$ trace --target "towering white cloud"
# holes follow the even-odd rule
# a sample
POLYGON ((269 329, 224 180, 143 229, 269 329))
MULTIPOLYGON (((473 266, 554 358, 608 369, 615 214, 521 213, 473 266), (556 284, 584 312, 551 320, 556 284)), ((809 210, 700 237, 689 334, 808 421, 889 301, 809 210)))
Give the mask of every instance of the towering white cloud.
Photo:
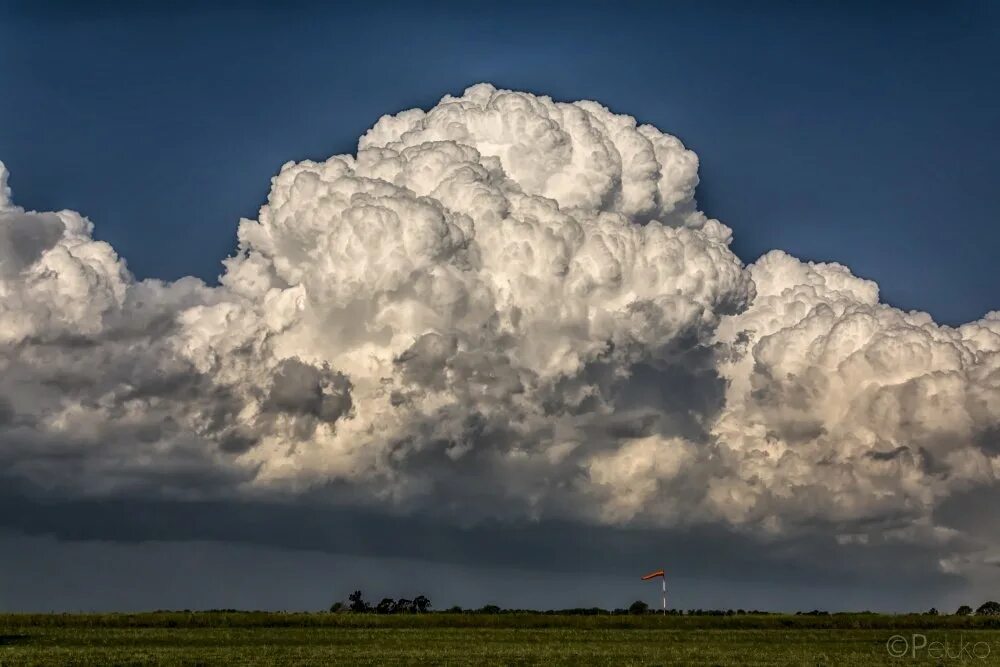
POLYGON ((926 313, 904 312, 879 303, 877 285, 855 277, 841 265, 805 263, 775 250, 750 267, 758 293, 751 309, 725 320, 718 330, 721 340, 739 341, 740 351, 720 368, 729 383, 725 410, 713 429, 728 474, 711 482, 707 503, 732 521, 746 521, 769 517, 776 525, 788 521, 877 519, 886 516, 925 517, 947 495, 974 485, 994 484, 1000 469, 1000 317, 996 312, 958 329, 936 325, 926 313))
POLYGON ((318 494, 341 500, 461 516, 568 517, 592 521, 665 525, 708 521, 778 532, 827 521, 848 536, 871 531, 934 530, 933 509, 955 491, 993 484, 1000 469, 1000 314, 954 329, 879 303, 877 286, 834 264, 807 264, 776 251, 745 268, 729 249, 730 229, 696 209, 697 158, 675 138, 591 102, 568 104, 480 84, 433 107, 384 117, 360 140, 357 154, 283 165, 257 220, 240 221, 238 249, 216 288, 197 281, 135 281, 109 245, 92 240, 90 223, 73 212, 31 213, 14 206, 0 174, 0 457, 8 478, 75 495, 137 492, 172 495, 318 494))

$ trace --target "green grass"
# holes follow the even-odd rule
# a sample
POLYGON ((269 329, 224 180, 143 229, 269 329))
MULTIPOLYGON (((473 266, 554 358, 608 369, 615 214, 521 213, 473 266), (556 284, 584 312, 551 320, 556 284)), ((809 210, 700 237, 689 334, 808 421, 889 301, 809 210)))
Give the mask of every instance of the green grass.
POLYGON ((219 665, 230 664, 263 665, 533 664, 544 665, 748 665, 1000 664, 1000 629, 995 629, 996 619, 972 617, 856 614, 825 616, 786 616, 780 615, 709 617, 564 616, 541 614, 431 614, 407 616, 380 616, 365 614, 169 613, 144 614, 72 615, 0 615, 0 665, 219 665), (896 634, 912 641, 914 633, 925 636, 929 646, 902 660, 891 657, 885 643, 896 634), (989 655, 985 661, 967 653, 959 660, 933 654, 938 641, 941 651, 959 652, 961 642, 989 655))

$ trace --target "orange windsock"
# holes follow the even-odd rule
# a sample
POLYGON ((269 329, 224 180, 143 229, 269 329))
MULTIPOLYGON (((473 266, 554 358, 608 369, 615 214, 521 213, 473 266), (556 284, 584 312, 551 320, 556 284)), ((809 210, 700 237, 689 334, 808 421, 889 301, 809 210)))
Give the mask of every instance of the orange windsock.
POLYGON ((665 573, 664 570, 660 569, 645 575, 640 578, 643 580, 649 580, 658 577, 665 577, 665 573))

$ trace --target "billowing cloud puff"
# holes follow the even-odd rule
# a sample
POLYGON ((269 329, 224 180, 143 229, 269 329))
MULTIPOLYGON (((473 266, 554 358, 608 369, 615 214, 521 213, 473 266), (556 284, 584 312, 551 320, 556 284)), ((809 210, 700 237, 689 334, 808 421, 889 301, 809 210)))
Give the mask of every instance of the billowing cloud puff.
POLYGON ((725 473, 710 482, 707 505, 733 521, 806 522, 816 520, 871 520, 889 516, 925 517, 950 493, 995 482, 1000 471, 1000 322, 996 313, 956 329, 936 325, 926 313, 901 311, 880 303, 876 284, 857 278, 841 265, 805 263, 776 250, 749 267, 758 291, 752 308, 722 321, 717 336, 738 348, 720 370, 728 382, 725 410, 712 428, 725 473))
POLYGON ((730 229, 696 208, 697 157, 677 139, 589 101, 569 104, 480 84, 433 107, 384 117, 360 140, 357 154, 283 165, 257 220, 240 221, 237 250, 215 288, 190 278, 171 283, 135 280, 108 245, 92 240, 90 223, 74 212, 32 213, 16 207, 0 186, 0 456, 8 479, 71 494, 137 493, 189 496, 293 494, 457 517, 555 517, 619 524, 670 525, 709 522, 777 531, 828 521, 848 536, 931 524, 935 507, 954 492, 994 483, 1000 468, 1000 315, 953 329, 879 303, 877 286, 834 264, 806 264, 777 251, 746 268, 729 248, 730 229))

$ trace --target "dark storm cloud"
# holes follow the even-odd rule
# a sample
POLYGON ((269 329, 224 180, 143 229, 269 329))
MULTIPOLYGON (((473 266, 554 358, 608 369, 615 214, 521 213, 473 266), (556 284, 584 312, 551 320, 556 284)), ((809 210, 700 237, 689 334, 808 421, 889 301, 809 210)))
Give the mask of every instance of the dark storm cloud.
POLYGON ((134 498, 67 502, 35 499, 10 494, 0 497, 0 528, 29 535, 51 535, 61 540, 131 542, 223 541, 269 547, 368 557, 403 557, 444 564, 628 577, 665 561, 677 578, 731 579, 777 586, 807 586, 818 581, 835 580, 849 588, 871 587, 888 601, 896 590, 919 585, 930 595, 956 583, 954 577, 936 572, 936 550, 889 542, 865 546, 841 545, 818 528, 812 540, 769 539, 706 527, 683 530, 641 530, 591 526, 551 521, 524 523, 491 522, 463 528, 424 517, 391 516, 359 508, 332 507, 298 502, 294 504, 239 502, 172 502, 134 498), (893 578, 887 582, 883 570, 892 566, 893 578))

